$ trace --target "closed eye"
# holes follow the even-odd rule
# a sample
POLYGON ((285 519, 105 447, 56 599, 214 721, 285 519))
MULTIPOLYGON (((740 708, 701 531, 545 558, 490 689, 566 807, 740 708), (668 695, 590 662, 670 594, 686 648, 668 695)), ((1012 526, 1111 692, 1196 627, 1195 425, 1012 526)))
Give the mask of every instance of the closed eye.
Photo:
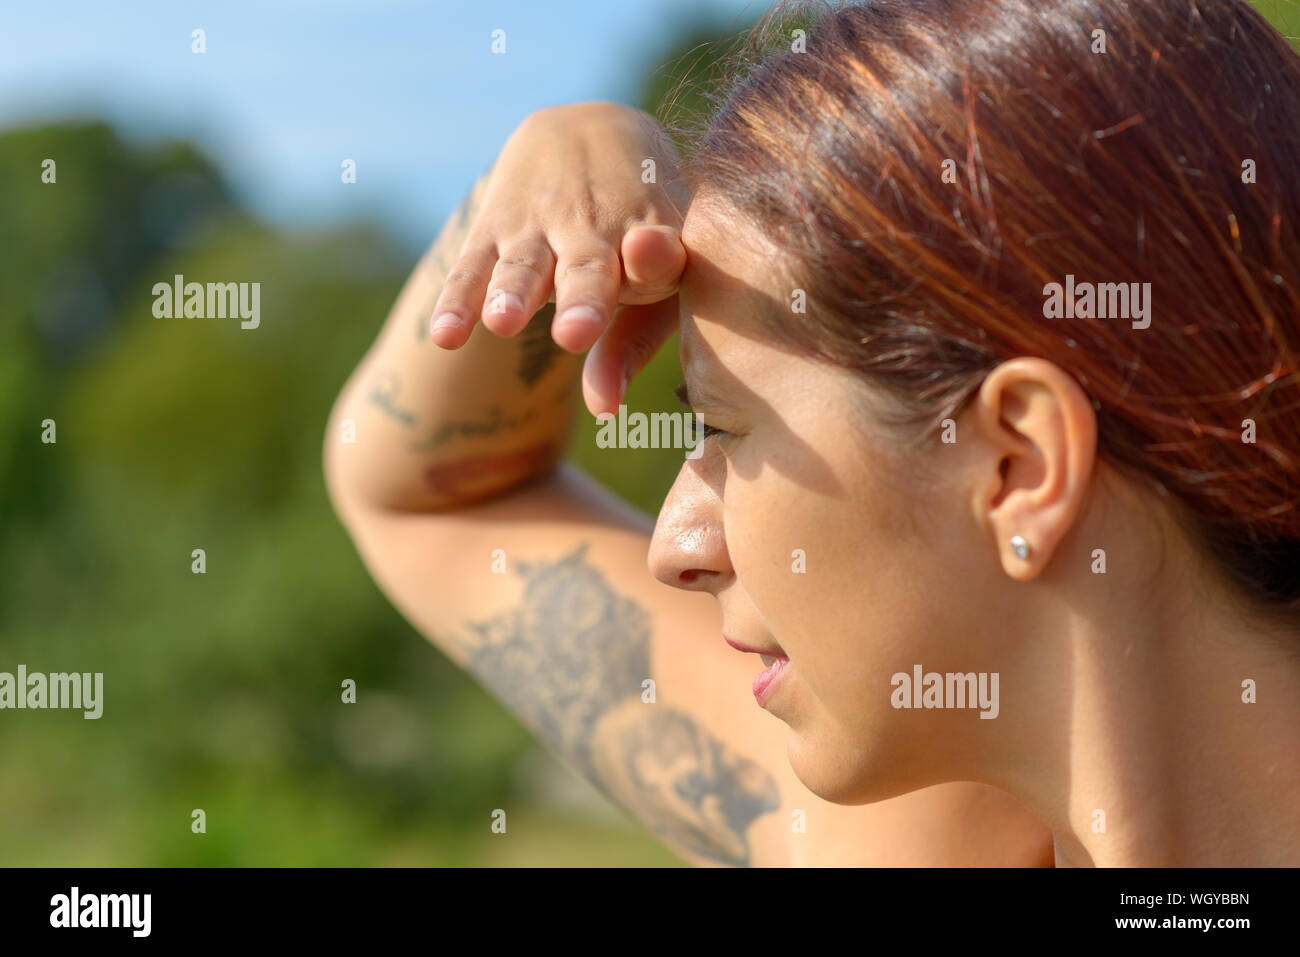
MULTIPOLYGON (((724 436, 732 434, 725 431, 714 427, 700 421, 699 423, 702 430, 703 438, 707 438, 711 436, 724 436)), ((674 390, 674 393, 681 403, 688 408, 691 408, 685 383, 683 383, 674 390)))

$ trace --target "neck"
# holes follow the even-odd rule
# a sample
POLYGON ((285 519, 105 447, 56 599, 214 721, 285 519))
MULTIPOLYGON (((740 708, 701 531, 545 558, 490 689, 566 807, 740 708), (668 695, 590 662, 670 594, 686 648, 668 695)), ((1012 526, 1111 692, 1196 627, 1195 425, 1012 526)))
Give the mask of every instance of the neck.
POLYGON ((1098 619, 1072 618, 1058 647, 1067 650, 1056 666, 1059 693, 1039 700, 1038 728, 1023 728, 1041 759, 1019 763, 1000 785, 1027 800, 1053 831, 1058 866, 1300 866, 1300 631, 1252 629, 1220 606, 1218 614, 1190 600, 1151 608, 1136 602, 1117 616, 1113 606, 1098 619), (1170 608, 1195 609, 1172 615, 1170 608))

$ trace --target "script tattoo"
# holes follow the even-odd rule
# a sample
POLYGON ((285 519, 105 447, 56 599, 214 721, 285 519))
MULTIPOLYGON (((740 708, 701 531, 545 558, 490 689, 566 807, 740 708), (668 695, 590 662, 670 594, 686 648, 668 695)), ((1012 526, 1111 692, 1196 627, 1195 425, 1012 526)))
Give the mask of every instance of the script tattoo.
POLYGON ((384 378, 374 386, 370 395, 370 402, 384 411, 387 415, 408 426, 413 425, 416 420, 416 415, 408 410, 399 408, 396 404, 397 395, 400 391, 400 381, 396 373, 390 371, 386 373, 384 378))
POLYGON ((758 765, 733 751, 686 714, 662 704, 641 702, 642 681, 649 676, 650 616, 637 603, 617 594, 586 558, 587 544, 558 561, 514 562, 514 572, 525 580, 524 598, 517 608, 486 622, 468 624, 479 640, 465 643, 469 670, 548 745, 658 834, 699 855, 725 864, 748 865, 751 858, 747 830, 756 818, 780 807, 774 778, 758 765))
POLYGON ((428 437, 418 442, 409 443, 408 450, 414 452, 424 452, 432 450, 444 444, 456 435, 467 436, 482 436, 495 434, 505 430, 513 430, 536 418, 537 408, 529 408, 516 416, 503 416, 500 406, 493 405, 490 410, 489 418, 477 421, 452 422, 444 423, 428 437))

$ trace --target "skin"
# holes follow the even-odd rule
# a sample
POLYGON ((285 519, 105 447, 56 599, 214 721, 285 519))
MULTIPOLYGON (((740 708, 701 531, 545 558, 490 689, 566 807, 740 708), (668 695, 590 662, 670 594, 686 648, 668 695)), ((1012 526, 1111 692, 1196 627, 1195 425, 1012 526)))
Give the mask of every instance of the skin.
POLYGON ((697 195, 682 226, 687 262, 680 283, 682 364, 693 407, 706 424, 727 433, 709 439, 699 460, 686 460, 659 514, 648 561, 655 578, 674 587, 716 597, 728 637, 756 649, 781 649, 791 664, 765 708, 787 725, 787 756, 796 775, 814 794, 840 805, 875 802, 939 782, 969 780, 996 785, 1019 798, 1053 829, 1058 865, 1300 865, 1300 633, 1249 616, 1183 537, 1156 496, 1097 458, 1097 423, 1089 400, 1072 377, 1045 360, 1022 356, 997 366, 956 421, 956 443, 932 443, 911 454, 877 415, 889 401, 848 372, 797 356, 765 340, 754 317, 762 310, 789 312, 790 288, 779 280, 781 254, 718 203, 697 195), (969 709, 896 709, 890 677, 918 664, 927 671, 999 673, 1001 711, 990 721, 969 709), (1027 560, 1016 557, 1008 542, 1018 534, 1031 544, 1027 560), (1256 704, 1241 700, 1245 678, 1259 688, 1256 704), (806 573, 792 572, 793 550, 806 552, 806 573), (1093 572, 1099 547, 1108 555, 1106 575, 1093 572))

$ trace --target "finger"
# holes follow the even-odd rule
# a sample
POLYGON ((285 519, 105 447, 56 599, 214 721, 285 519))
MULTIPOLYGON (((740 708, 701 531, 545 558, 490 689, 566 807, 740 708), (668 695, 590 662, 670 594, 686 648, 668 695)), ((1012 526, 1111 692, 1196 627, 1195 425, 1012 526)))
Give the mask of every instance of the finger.
POLYGON ((500 336, 513 336, 523 329, 531 319, 548 301, 556 262, 555 256, 548 243, 540 237, 506 245, 493 270, 487 293, 483 302, 482 321, 485 327, 500 336))
POLYGON ((654 302, 674 294, 686 263, 686 251, 677 228, 661 225, 634 226, 625 234, 622 244, 622 261, 626 281, 619 292, 619 301, 623 303, 639 303, 654 302))
POLYGON ((604 413, 617 414, 619 406, 625 398, 627 383, 638 374, 671 336, 677 327, 679 316, 679 299, 676 295, 653 303, 621 305, 617 307, 609 327, 588 354, 584 364, 583 381, 583 395, 589 411, 598 416, 604 413))
POLYGON ((588 349, 599 337, 607 325, 617 302, 618 292, 622 277, 622 268, 617 252, 607 244, 589 238, 569 244, 562 243, 556 246, 557 262, 554 281, 557 306, 551 334, 557 344, 569 351, 578 352, 588 349))
POLYGON ((430 317, 430 337, 436 344, 449 349, 459 348, 467 341, 482 310, 484 295, 498 254, 494 245, 483 244, 466 248, 450 269, 430 317))

